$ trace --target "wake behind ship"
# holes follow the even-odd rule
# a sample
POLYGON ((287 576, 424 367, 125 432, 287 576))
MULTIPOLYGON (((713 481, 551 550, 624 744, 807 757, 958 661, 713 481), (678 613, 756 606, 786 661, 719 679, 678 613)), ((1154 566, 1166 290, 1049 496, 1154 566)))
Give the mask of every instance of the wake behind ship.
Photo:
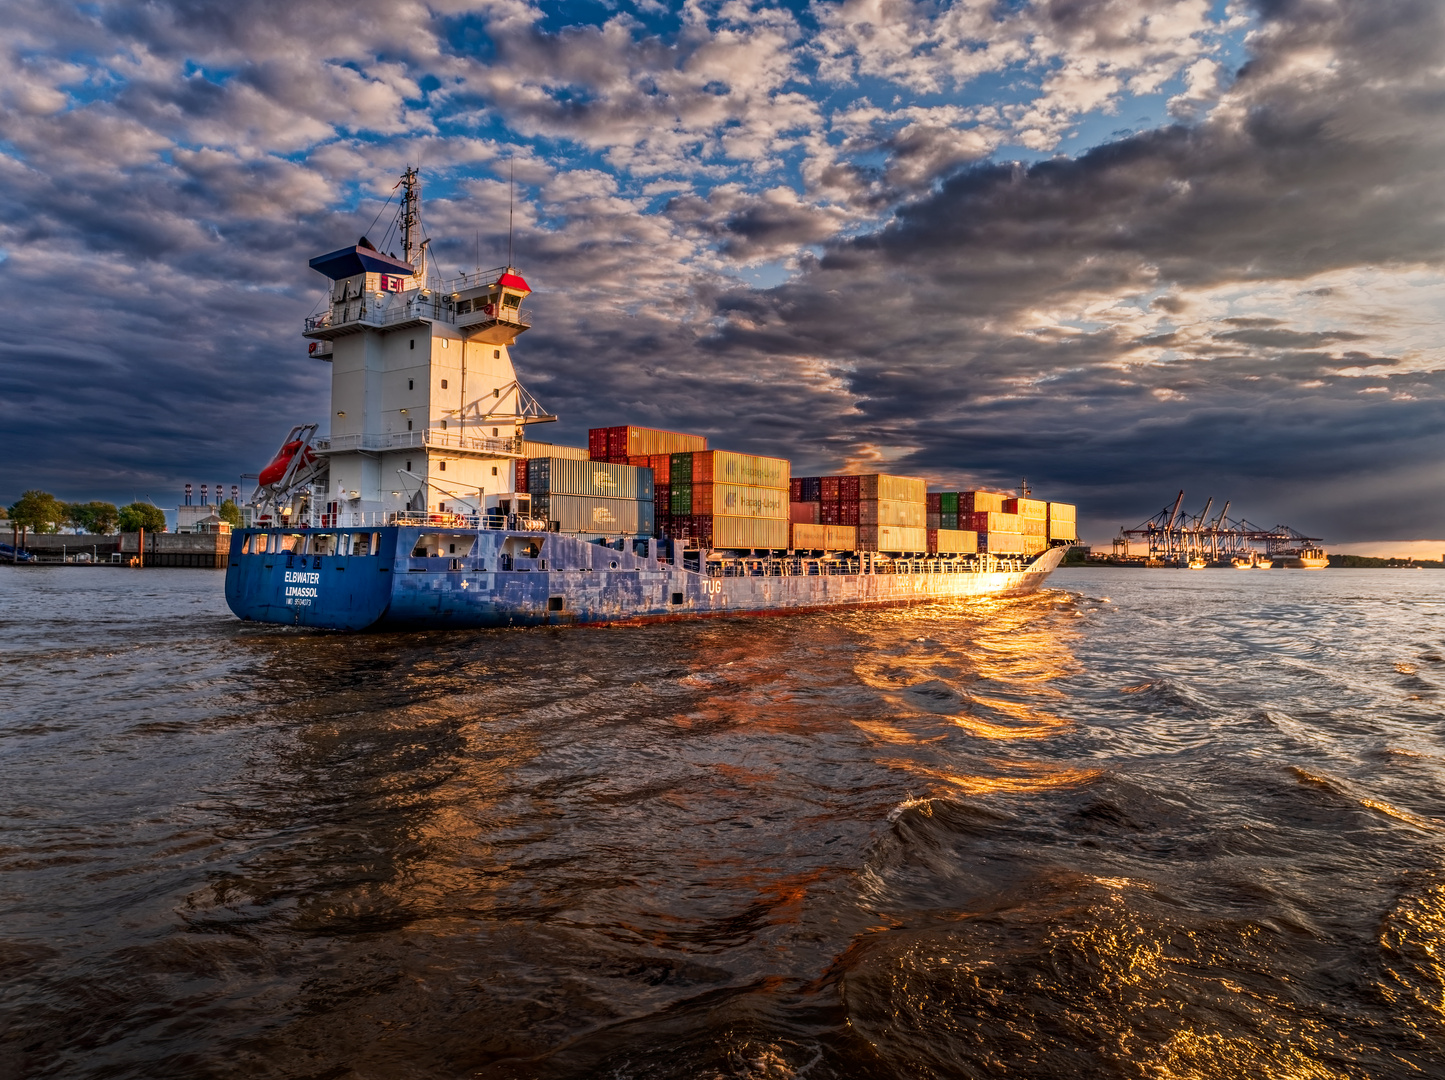
POLYGON ((1039 589, 1076 537, 1073 506, 985 491, 929 493, 921 479, 883 474, 793 478, 788 460, 710 449, 702 436, 625 426, 592 429, 587 450, 530 441, 529 426, 555 421, 518 380, 509 349, 530 325, 527 281, 511 266, 441 281, 428 267, 416 172, 406 171, 397 222, 402 255, 384 253, 367 239, 310 261, 331 282, 325 308, 305 322, 310 355, 333 365, 330 434, 315 423, 294 427, 261 475, 252 501, 253 526, 233 531, 226 584, 227 603, 241 619, 338 630, 633 622, 921 602, 949 597, 1022 595, 1039 589))

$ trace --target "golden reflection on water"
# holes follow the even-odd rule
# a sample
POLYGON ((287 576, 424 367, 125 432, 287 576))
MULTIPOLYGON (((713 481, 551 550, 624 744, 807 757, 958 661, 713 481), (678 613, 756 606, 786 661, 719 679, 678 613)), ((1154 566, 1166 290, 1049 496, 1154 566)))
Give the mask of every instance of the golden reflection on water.
POLYGON ((937 794, 968 795, 1023 794, 1085 783, 1098 775, 1097 769, 1063 767, 1029 759, 998 756, 1002 747, 1048 739, 1071 729, 1074 722, 1057 710, 1067 697, 1057 683, 1081 669, 1071 649, 1078 633, 1057 617, 1072 601, 1048 593, 1024 599, 944 603, 850 620, 863 643, 853 656, 852 675, 882 698, 884 716, 854 717, 854 724, 884 746, 928 748, 919 758, 892 756, 883 763, 924 778, 937 794), (940 744, 967 758, 972 768, 939 768, 940 744))

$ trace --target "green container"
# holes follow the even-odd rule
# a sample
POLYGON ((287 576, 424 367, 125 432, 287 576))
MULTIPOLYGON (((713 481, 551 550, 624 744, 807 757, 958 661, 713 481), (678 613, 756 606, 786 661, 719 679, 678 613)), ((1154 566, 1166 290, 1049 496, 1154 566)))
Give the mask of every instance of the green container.
MULTIPOLYGON (((670 455, 670 463, 669 467, 670 479, 675 483, 691 483, 693 476, 693 452, 675 452, 670 455)), ((690 509, 684 512, 691 513, 690 509)))
MULTIPOLYGON (((689 515, 693 514, 692 505, 692 483, 683 484, 673 483, 671 487, 670 500, 670 512, 674 515, 689 515)), ((676 459, 680 456, 691 459, 691 454, 683 454, 681 455, 673 455, 673 463, 671 468, 677 469, 676 459)), ((688 465, 690 468, 690 459, 688 465)))
POLYGON ((959 501, 958 492, 943 492, 940 496, 940 512, 944 514, 957 514, 959 501))

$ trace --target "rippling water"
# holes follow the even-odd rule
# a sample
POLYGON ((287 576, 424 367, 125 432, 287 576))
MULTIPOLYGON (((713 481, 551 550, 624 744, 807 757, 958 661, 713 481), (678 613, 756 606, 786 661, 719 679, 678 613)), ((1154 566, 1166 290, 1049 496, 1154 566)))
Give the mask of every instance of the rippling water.
POLYGON ((636 628, 343 637, 246 626, 230 617, 211 571, 0 569, 0 1075, 21 1077, 757 1077, 1413 1077, 1445 1074, 1445 573, 1063 570, 1050 591, 1025 600, 636 628))

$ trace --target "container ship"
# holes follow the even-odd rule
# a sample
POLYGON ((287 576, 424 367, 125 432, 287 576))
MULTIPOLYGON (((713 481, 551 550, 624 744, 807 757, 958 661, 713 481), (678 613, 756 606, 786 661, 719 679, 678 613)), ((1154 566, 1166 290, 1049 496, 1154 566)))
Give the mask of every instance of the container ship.
POLYGON ((409 168, 401 180, 397 231, 402 253, 386 253, 367 239, 309 261, 330 282, 326 301, 304 326, 309 355, 332 366, 330 432, 315 423, 295 426, 257 480, 248 527, 232 531, 226 582, 227 604, 243 620, 337 630, 625 623, 916 603, 946 598, 1023 595, 1039 589, 1076 539, 1074 506, 990 491, 929 492, 921 478, 887 474, 793 477, 789 460, 715 449, 700 435, 626 425, 593 428, 583 449, 529 439, 531 426, 555 421, 518 379, 509 350, 531 324, 526 280, 512 265, 442 280, 429 272, 417 173, 409 168))

